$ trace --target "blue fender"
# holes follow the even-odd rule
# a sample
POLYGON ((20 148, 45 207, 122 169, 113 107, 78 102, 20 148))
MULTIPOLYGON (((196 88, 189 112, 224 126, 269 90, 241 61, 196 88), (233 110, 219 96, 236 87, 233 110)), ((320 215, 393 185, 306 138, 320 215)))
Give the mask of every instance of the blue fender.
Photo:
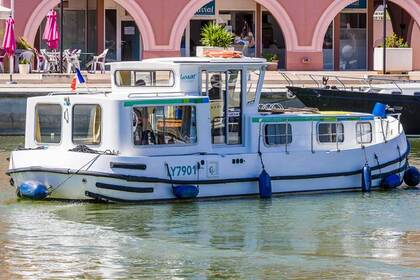
POLYGON ((370 192, 371 190, 372 183, 371 174, 371 170, 368 164, 364 164, 366 165, 362 168, 362 191, 365 192, 370 192))
POLYGON ((199 192, 199 188, 198 186, 190 185, 182 185, 178 186, 173 186, 173 192, 175 196, 179 199, 190 199, 195 198, 198 196, 199 192))
POLYGON ((18 187, 17 192, 19 197, 37 200, 45 199, 48 195, 49 194, 48 189, 45 185, 39 182, 33 181, 27 181, 25 182, 24 182, 18 187))
POLYGON ((413 187, 417 186, 420 182, 420 173, 418 169, 416 167, 412 166, 405 171, 404 176, 404 181, 408 186, 413 187))

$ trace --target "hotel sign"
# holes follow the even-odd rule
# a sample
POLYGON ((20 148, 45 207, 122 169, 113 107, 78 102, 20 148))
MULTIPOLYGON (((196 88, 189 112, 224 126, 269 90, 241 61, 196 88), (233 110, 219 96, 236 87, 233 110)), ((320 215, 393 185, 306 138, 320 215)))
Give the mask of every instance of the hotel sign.
POLYGON ((363 9, 367 8, 367 0, 359 0, 347 6, 347 8, 359 9, 363 9))
POLYGON ((213 0, 199 9, 195 14, 195 16, 214 16, 215 14, 215 1, 213 0))

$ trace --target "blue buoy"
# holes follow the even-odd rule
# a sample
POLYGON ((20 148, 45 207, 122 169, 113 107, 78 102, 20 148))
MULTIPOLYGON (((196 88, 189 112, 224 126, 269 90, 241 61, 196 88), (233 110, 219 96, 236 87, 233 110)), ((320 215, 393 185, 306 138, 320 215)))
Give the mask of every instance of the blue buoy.
POLYGON ((195 198, 198 196, 199 190, 198 186, 190 185, 181 185, 179 186, 173 186, 173 192, 175 196, 179 199, 188 199, 195 198))
POLYGON ((46 198, 48 195, 48 188, 43 184, 39 182, 33 181, 26 181, 19 186, 17 190, 18 196, 25 198, 36 200, 40 200, 46 198))
POLYGON ((371 170, 368 164, 364 164, 366 165, 362 168, 362 191, 365 192, 370 192, 371 190, 372 181, 371 178, 371 170))
POLYGON ((383 188, 389 189, 398 187, 399 186, 402 184, 402 181, 399 175, 395 174, 392 174, 383 179, 382 184, 383 188))
POLYGON ((259 188, 260 198, 270 198, 272 195, 271 178, 264 168, 260 175, 258 180, 259 182, 259 188))
POLYGON ((372 113, 375 116, 383 118, 386 116, 386 105, 381 103, 377 102, 374 107, 372 113))
POLYGON ((404 181, 408 186, 413 187, 417 186, 420 182, 420 173, 418 169, 416 167, 412 166, 405 171, 404 176, 404 181))

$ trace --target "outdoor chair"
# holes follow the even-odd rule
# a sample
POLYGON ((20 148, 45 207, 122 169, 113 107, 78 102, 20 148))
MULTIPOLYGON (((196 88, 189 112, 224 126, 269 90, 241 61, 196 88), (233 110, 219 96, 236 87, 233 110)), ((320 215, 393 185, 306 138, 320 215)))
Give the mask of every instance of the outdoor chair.
POLYGON ((55 51, 51 52, 46 51, 48 50, 42 49, 41 50, 41 54, 45 57, 44 70, 46 72, 57 72, 59 68, 59 53, 55 51))
POLYGON ((6 57, 6 53, 5 49, 1 48, 0 49, 0 72, 3 73, 4 73, 4 58, 6 57))
POLYGON ((66 50, 64 52, 64 59, 66 63, 66 69, 68 75, 69 73, 76 72, 75 68, 80 69, 80 62, 79 57, 80 59, 81 50, 79 49, 72 50, 74 51, 66 50))
POLYGON ((105 66, 106 56, 108 52, 109 49, 105 49, 100 55, 96 56, 94 56, 92 60, 87 63, 86 66, 88 69, 90 66, 90 72, 92 73, 96 73, 97 68, 98 64, 101 71, 101 73, 105 73, 105 66))
POLYGON ((43 72, 44 72, 44 66, 46 62, 46 59, 44 55, 40 53, 41 52, 36 49, 37 48, 33 48, 34 53, 36 61, 36 72, 40 73, 43 72))

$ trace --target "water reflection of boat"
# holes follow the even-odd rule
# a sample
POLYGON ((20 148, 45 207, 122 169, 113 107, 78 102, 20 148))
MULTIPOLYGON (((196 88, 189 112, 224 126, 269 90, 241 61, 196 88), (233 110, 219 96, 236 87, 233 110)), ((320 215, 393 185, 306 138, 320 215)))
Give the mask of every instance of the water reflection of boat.
POLYGON ((24 149, 12 152, 9 173, 20 194, 24 196, 36 189, 43 189, 38 196, 61 199, 93 200, 129 202, 257 195, 268 198, 273 193, 328 191, 368 190, 386 185, 395 186, 400 185, 407 166, 408 144, 398 116, 382 114, 380 110, 375 114, 342 112, 321 112, 312 110, 259 112, 260 95, 264 78, 265 60, 248 58, 234 59, 212 58, 166 58, 131 62, 114 63, 111 67, 112 93, 68 94, 57 93, 47 96, 28 99, 28 112, 24 149))

